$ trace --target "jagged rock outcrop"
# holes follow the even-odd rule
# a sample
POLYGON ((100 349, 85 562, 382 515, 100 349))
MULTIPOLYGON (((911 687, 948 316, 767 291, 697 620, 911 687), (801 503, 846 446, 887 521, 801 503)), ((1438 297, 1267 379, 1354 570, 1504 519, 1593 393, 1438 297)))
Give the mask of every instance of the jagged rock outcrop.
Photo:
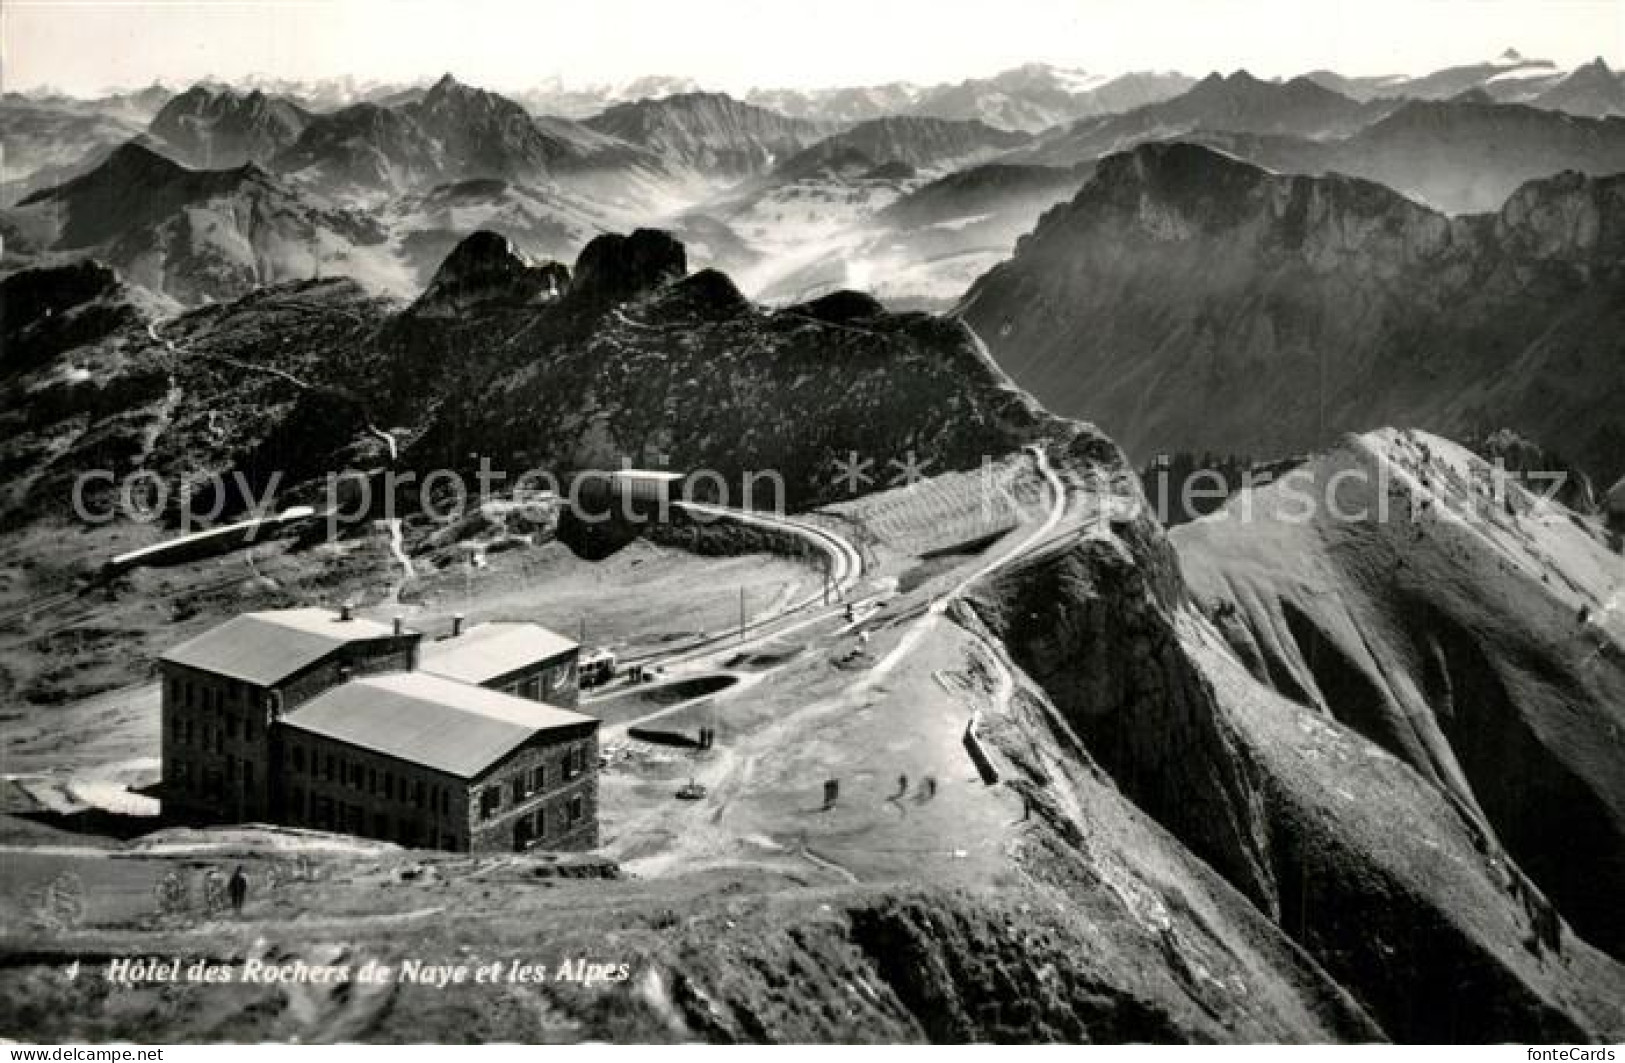
POLYGON ((644 294, 685 275, 687 271, 686 249, 669 232, 640 228, 629 235, 605 234, 591 240, 577 258, 570 293, 572 305, 596 305, 617 303, 644 294))
POLYGON ((728 275, 716 269, 704 269, 674 282, 659 306, 663 313, 677 316, 724 317, 747 310, 751 304, 728 275))
POLYGON ((795 307, 794 311, 819 320, 840 323, 854 321, 884 313, 884 307, 877 299, 866 293, 843 289, 795 307))
POLYGON ((1585 473, 1569 464, 1566 459, 1509 429, 1499 429, 1472 443, 1473 451, 1493 464, 1497 470, 1525 482, 1530 489, 1542 494, 1580 514, 1594 514, 1598 507, 1598 496, 1594 485, 1585 473))
POLYGON ((1366 180, 1279 175, 1193 144, 1156 144, 1107 158, 1074 201, 1049 211, 1011 260, 982 277, 965 297, 965 315, 1013 377, 1054 411, 1099 422, 1140 463, 1163 451, 1208 451, 1269 457, 1313 451, 1333 433, 1395 421, 1449 434, 1503 424, 1557 452, 1595 478, 1611 483, 1625 463, 1625 366, 1612 346, 1625 312, 1614 294, 1625 269, 1619 252, 1625 179, 1564 175, 1524 187, 1498 215, 1450 219, 1366 180))
POLYGON ((554 301, 562 297, 570 282, 569 269, 556 261, 534 265, 521 255, 504 236, 488 230, 480 230, 463 239, 441 265, 427 289, 411 308, 412 314, 430 316, 453 316, 490 305, 515 306, 554 301))

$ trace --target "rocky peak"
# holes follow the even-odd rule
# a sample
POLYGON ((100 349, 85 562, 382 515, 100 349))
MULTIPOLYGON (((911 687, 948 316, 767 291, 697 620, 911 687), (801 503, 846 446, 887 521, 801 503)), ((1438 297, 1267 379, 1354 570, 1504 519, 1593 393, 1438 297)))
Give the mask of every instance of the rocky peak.
POLYGON ((590 241, 577 259, 570 294, 572 302, 587 304, 615 304, 645 294, 687 274, 685 246, 667 231, 639 228, 630 235, 603 234, 590 241))
POLYGON ((422 102, 427 103, 448 98, 453 98, 460 94, 472 91, 456 79, 452 73, 446 72, 431 87, 423 97, 422 102))
POLYGON ((751 304, 727 275, 715 269, 704 269, 675 282, 665 289, 659 301, 660 309, 666 316, 685 315, 706 319, 726 318, 750 309, 751 304))
POLYGON ((117 148, 96 168, 60 186, 41 190, 25 198, 18 206, 54 200, 70 199, 77 195, 105 193, 110 197, 125 196, 169 185, 189 172, 184 167, 137 141, 128 141, 117 148))
POLYGON ((184 173, 185 168, 168 157, 137 141, 129 141, 117 147, 93 173, 103 174, 110 181, 127 181, 142 185, 170 180, 184 173))
POLYGON ((842 324, 874 317, 886 312, 884 306, 870 294, 842 288, 791 309, 798 313, 827 323, 842 324))
POLYGON ((448 72, 434 84, 416 105, 416 110, 421 116, 435 121, 483 123, 495 118, 504 120, 517 117, 527 124, 530 118, 518 104, 495 93, 459 82, 448 72))
POLYGON ((518 251, 506 237, 490 230, 479 230, 463 239, 444 260, 428 287, 413 307, 413 313, 428 316, 445 316, 478 307, 485 308, 503 305, 525 305, 552 301, 562 296, 569 283, 569 272, 561 263, 533 264, 518 251))

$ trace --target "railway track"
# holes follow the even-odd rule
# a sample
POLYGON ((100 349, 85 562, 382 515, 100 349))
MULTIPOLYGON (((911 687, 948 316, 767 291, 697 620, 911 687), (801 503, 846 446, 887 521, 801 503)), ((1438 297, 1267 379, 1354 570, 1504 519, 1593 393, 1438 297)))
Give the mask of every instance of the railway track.
MULTIPOLYGON (((825 555, 829 569, 828 592, 838 599, 857 584, 863 573, 862 557, 857 548, 842 536, 805 521, 704 503, 682 502, 674 505, 713 520, 726 520, 788 532, 808 542, 825 555)), ((787 618, 824 604, 826 592, 822 587, 781 610, 718 634, 702 636, 684 643, 622 658, 622 663, 633 665, 657 663, 678 664, 751 636, 773 631, 787 618)))

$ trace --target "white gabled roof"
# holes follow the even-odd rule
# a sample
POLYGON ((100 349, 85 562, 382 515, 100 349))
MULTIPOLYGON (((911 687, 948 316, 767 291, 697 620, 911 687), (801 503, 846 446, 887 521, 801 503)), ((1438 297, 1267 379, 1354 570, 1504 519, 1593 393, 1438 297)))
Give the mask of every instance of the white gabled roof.
POLYGON ((280 720, 291 731, 325 737, 465 779, 477 776, 541 731, 599 723, 594 717, 421 672, 399 672, 353 680, 324 692, 280 720))
POLYGON ((476 625, 460 635, 423 645, 421 649, 419 667, 424 672, 467 683, 480 684, 494 680, 533 664, 551 660, 578 649, 577 643, 536 624, 499 622, 476 625))

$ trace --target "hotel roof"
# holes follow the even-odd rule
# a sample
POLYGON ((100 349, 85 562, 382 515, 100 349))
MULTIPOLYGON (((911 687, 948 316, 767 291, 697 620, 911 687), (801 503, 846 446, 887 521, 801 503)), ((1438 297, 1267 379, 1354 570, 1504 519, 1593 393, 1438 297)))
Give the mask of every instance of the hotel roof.
POLYGON ((481 684, 500 678, 532 664, 553 659, 578 648, 575 642, 535 624, 525 623, 486 623, 472 627, 460 635, 425 644, 421 647, 419 668, 424 672, 468 683, 481 684))
POLYGON ((332 739, 463 778, 474 778, 539 732, 599 722, 590 716, 421 672, 400 672, 354 680, 326 691, 281 720, 286 728, 332 739))
POLYGON ((345 621, 338 613, 317 607, 241 614, 165 652, 159 659, 260 685, 272 685, 309 667, 348 643, 393 637, 393 627, 357 617, 345 621))

